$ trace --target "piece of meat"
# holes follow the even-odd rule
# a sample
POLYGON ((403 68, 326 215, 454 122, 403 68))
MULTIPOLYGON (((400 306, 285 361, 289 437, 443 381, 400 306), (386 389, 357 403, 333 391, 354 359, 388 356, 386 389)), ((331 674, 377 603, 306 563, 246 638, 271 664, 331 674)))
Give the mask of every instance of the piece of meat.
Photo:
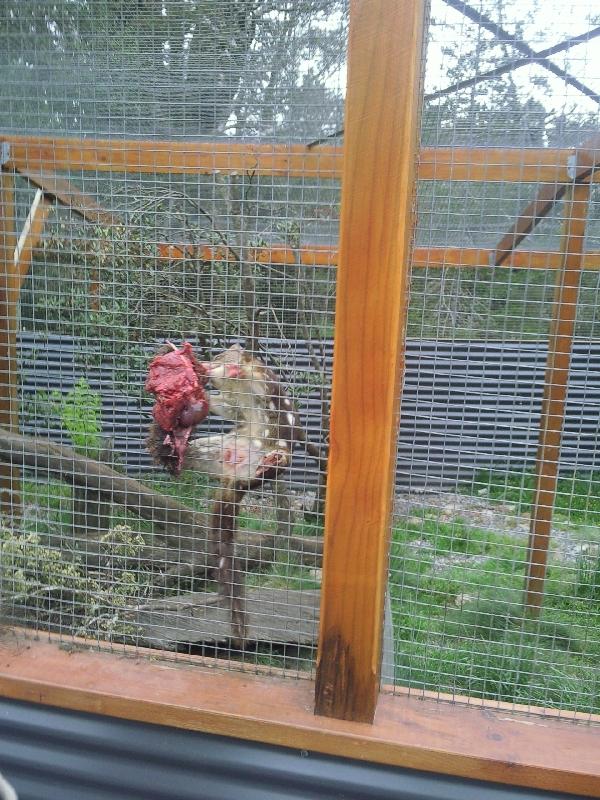
POLYGON ((169 352, 157 354, 150 363, 145 387, 147 391, 154 394, 156 398, 152 413, 155 420, 165 434, 163 444, 169 447, 174 458, 173 470, 177 475, 181 470, 189 438, 193 428, 204 420, 210 409, 204 387, 206 382, 206 369, 195 357, 191 344, 185 341, 180 349, 172 345, 169 352))

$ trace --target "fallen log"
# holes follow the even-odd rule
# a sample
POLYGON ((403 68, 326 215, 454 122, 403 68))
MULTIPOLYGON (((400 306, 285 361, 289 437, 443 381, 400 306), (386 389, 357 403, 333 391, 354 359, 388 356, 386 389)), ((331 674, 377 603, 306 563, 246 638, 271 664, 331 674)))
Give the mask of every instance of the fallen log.
MULTIPOLYGON (((217 593, 192 592, 173 598, 153 601, 130 612, 128 616, 137 626, 139 635, 154 647, 171 648, 179 643, 224 642, 233 638, 229 608, 224 606, 217 593)), ((289 643, 300 645, 311 645, 316 641, 319 606, 319 590, 292 590, 265 587, 248 590, 246 598, 247 626, 247 639, 251 641, 289 643)))
MULTIPOLYGON (((215 564, 215 547, 209 540, 207 521, 204 513, 191 509, 170 496, 165 495, 134 479, 123 475, 107 465, 77 453, 70 447, 53 443, 43 438, 26 436, 0 427, 0 462, 53 475, 80 490, 93 492, 95 496, 120 506, 153 524, 154 532, 164 540, 164 544, 148 545, 140 554, 140 558, 162 563, 177 563, 183 560, 197 576, 215 564)), ((254 569, 274 559, 275 533, 240 531, 237 537, 236 552, 246 570, 254 569)), ((308 565, 319 566, 322 555, 322 540, 317 537, 293 536, 285 539, 285 546, 299 555, 299 560, 308 565)))
POLYGON ((153 523, 169 545, 180 553, 192 556, 200 555, 199 544, 203 544, 206 552, 208 534, 205 515, 189 508, 174 499, 154 490, 135 479, 125 476, 106 465, 77 453, 68 446, 54 444, 43 438, 26 436, 0 427, 0 461, 33 470, 39 470, 55 476, 75 487, 92 490, 102 497, 153 523))

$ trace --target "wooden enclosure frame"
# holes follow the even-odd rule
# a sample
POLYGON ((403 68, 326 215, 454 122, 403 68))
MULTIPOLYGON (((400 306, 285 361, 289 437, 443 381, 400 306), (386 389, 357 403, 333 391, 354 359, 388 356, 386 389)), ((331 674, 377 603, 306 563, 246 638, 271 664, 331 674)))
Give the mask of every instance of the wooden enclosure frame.
MULTIPOLYGON (((503 252, 502 266, 494 266, 498 252, 465 248, 418 248, 412 257, 414 266, 556 269, 557 285, 552 351, 549 355, 538 471, 540 489, 532 518, 531 552, 543 554, 529 577, 529 603, 535 612, 543 589, 549 522, 557 482, 547 463, 558 458, 579 271, 600 268, 600 253, 582 253, 590 181, 596 180, 595 161, 585 174, 572 171, 573 150, 487 148, 416 150, 425 0, 352 0, 345 149, 325 147, 107 140, 4 136, 7 153, 1 172, 0 257, 0 379, 8 388, 0 403, 0 425, 17 428, 16 322, 19 290, 49 208, 53 172, 63 170, 193 174, 248 171, 291 177, 343 178, 340 261, 320 642, 316 681, 198 669, 140 658, 139 651, 123 646, 108 652, 92 652, 85 641, 62 649, 56 636, 42 639, 24 631, 0 639, 0 694, 12 698, 199 730, 416 769, 600 798, 600 727, 582 725, 580 715, 546 709, 543 718, 503 704, 475 700, 456 705, 451 697, 380 693, 379 668, 403 345, 415 173, 420 180, 521 181, 557 187, 567 185, 571 197, 561 252, 503 252), (39 186, 35 205, 19 240, 14 225, 14 178, 19 172, 39 186), (378 408, 363 387, 369 382, 377 387, 378 408)), ((300 264, 333 266, 338 257, 331 249, 308 248, 300 264)), ((3 488, 18 486, 18 475, 4 467, 0 475, 3 488)), ((3 507, 18 507, 18 497, 2 494, 3 507)), ((275 259, 273 249, 256 254, 266 261, 275 259)), ((282 248, 276 258, 290 257, 282 248)), ((208 249, 202 256, 219 257, 208 249)))

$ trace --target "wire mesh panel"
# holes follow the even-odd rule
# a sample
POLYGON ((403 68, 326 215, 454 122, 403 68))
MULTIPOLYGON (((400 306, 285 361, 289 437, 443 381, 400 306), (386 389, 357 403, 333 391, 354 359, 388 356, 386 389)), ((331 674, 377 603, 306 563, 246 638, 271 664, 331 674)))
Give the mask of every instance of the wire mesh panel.
POLYGON ((311 674, 317 628, 333 315, 338 208, 339 150, 309 151, 304 143, 340 127, 343 107, 347 8, 336 0, 285 3, 208 0, 99 0, 92 2, 9 0, 0 9, 1 63, 0 141, 5 137, 3 184, 6 266, 10 288, 3 308, 1 453, 2 457, 3 516, 0 543, 3 620, 62 635, 137 647, 149 646, 195 658, 284 668, 288 674, 311 674))
POLYGON ((438 0, 432 6, 422 127, 423 154, 419 190, 419 221, 412 269, 407 358, 398 459, 398 478, 389 588, 395 627, 396 685, 414 692, 507 703, 597 714, 600 643, 600 537, 598 325, 597 188, 593 183, 599 143, 600 63, 597 58, 598 20, 594 3, 517 3, 488 0, 477 4, 438 0))

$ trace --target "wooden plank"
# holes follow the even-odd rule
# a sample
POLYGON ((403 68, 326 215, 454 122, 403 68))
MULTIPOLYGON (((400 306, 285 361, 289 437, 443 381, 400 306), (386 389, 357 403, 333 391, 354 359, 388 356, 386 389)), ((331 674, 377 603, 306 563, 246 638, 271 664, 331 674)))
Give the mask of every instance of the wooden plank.
MULTIPOLYGON (((11 144, 11 165, 15 168, 44 174, 48 171, 70 170, 181 174, 239 173, 249 171, 257 174, 284 177, 335 179, 341 178, 343 149, 337 145, 310 150, 304 145, 261 144, 217 141, 164 141, 117 139, 85 139, 31 136, 7 136, 6 140, 11 144)), ((423 148, 420 153, 418 176, 420 180, 501 181, 556 184, 568 180, 568 161, 574 150, 566 148, 423 148)))
POLYGON ((536 468, 536 482, 532 507, 525 592, 525 606, 533 615, 537 615, 542 604, 558 476, 562 434, 564 423, 567 391, 583 259, 583 250, 590 195, 590 184, 579 184, 570 188, 565 205, 562 247, 563 251, 563 267, 558 274, 550 329, 536 468))
POLYGON ((493 255, 493 261, 496 266, 500 266, 524 239, 551 210, 554 206, 564 195, 567 189, 567 184, 553 186, 550 184, 541 186, 535 199, 529 203, 508 232, 499 242, 493 255))
MULTIPOLYGON (((301 248, 298 259, 296 251, 283 245, 270 247, 247 248, 247 260, 261 264, 279 264, 290 265, 299 264, 305 266, 334 266, 337 262, 337 247, 329 245, 318 245, 312 244, 301 248)), ((164 243, 159 243, 157 247, 159 259, 171 261, 197 259, 208 262, 215 261, 231 260, 231 253, 223 246, 164 243)))
MULTIPOLYGON (((479 268, 486 267, 492 270, 515 269, 527 269, 554 270, 561 269, 565 257, 559 252, 523 250, 511 252, 501 265, 493 265, 492 260, 496 251, 482 248, 444 247, 416 247, 412 253, 411 266, 415 268, 455 267, 464 268, 475 267, 479 268)), ((600 269, 600 251, 590 251, 583 254, 582 269, 593 271, 600 269)))
POLYGON ((568 179, 567 164, 572 150, 544 148, 529 149, 480 147, 478 148, 424 148, 420 153, 418 172, 418 180, 438 181, 551 183, 562 182, 568 179))
MULTIPOLYGON (((496 251, 490 249, 462 247, 414 247, 411 258, 411 268, 469 267, 497 269, 490 263, 496 251)), ((289 265, 298 264, 304 266, 327 267, 337 267, 338 259, 337 247, 330 245, 308 244, 303 246, 299 252, 284 246, 249 248, 248 259, 258 264, 289 265)), ((157 247, 158 256, 161 260, 174 261, 198 259, 207 262, 227 260, 229 256, 226 248, 220 246, 159 243, 157 247)), ((562 254, 557 251, 536 251, 525 250, 512 252, 502 264, 503 269, 530 269, 553 270, 561 268, 563 260, 562 254)), ((600 270, 600 251, 591 251, 583 255, 583 270, 600 270)))
POLYGON ((400 382, 403 369, 403 341, 407 302, 407 279, 413 223, 422 40, 425 2, 406 0, 353 0, 351 5, 340 240, 340 268, 338 272, 330 442, 325 523, 325 544, 316 694, 316 713, 368 723, 373 719, 378 694, 389 533, 395 469, 400 382))
MULTIPOLYGON (((184 595, 153 601, 133 612, 131 617, 143 639, 152 642, 154 646, 172 646, 174 642, 221 642, 234 638, 231 629, 231 613, 217 593, 189 592, 184 595)), ((305 645, 315 643, 318 623, 319 590, 292 590, 264 587, 246 590, 246 609, 248 617, 246 639, 253 641, 264 641, 305 645)))
POLYGON ((7 137, 11 145, 11 164, 17 169, 47 174, 47 171, 74 170, 177 174, 247 173, 285 177, 311 177, 332 178, 339 177, 342 150, 337 147, 323 148, 317 152, 308 150, 304 145, 263 144, 222 141, 167 141, 112 139, 84 139, 23 136, 7 137))
POLYGON ((69 638, 60 647, 47 641, 7 637, 0 647, 0 695, 13 699, 233 737, 411 769, 591 797, 600 797, 600 728, 552 719, 457 705, 412 697, 382 695, 373 726, 315 716, 312 709, 313 682, 206 669, 142 658, 125 654, 136 649, 119 645, 117 653, 100 653, 69 646, 69 638))
POLYGON ((98 204, 94 198, 78 189, 72 182, 47 171, 42 174, 35 173, 28 169, 22 168, 17 171, 35 186, 42 190, 45 194, 62 205, 71 209, 85 220, 93 224, 108 226, 122 223, 122 219, 118 215, 107 211, 98 204))
MULTIPOLYGON (((500 241, 493 256, 493 263, 498 266, 504 262, 508 256, 539 223, 565 194, 570 184, 565 183, 554 185, 545 185, 541 186, 536 197, 527 206, 515 222, 509 231, 500 241)), ((600 135, 596 134, 588 140, 569 157, 568 164, 569 175, 572 181, 583 182, 588 180, 592 177, 600 161, 600 135)))
MULTIPOLYGON (((14 176, 12 172, 0 169, 0 425, 18 431, 18 369, 16 356, 17 308, 20 280, 15 267, 14 253, 17 242, 16 237, 16 217, 14 176)), ((20 511, 20 471, 11 465, 3 464, 0 467, 0 510, 9 515, 18 515, 20 511)))
MULTIPOLYGON (((52 203, 46 199, 42 190, 38 189, 33 201, 27 218, 14 251, 14 260, 15 268, 18 278, 18 289, 19 293, 23 282, 29 271, 33 258, 34 252, 40 241, 46 220, 53 207, 52 203)), ((11 298, 14 303, 18 302, 18 295, 11 298)))

